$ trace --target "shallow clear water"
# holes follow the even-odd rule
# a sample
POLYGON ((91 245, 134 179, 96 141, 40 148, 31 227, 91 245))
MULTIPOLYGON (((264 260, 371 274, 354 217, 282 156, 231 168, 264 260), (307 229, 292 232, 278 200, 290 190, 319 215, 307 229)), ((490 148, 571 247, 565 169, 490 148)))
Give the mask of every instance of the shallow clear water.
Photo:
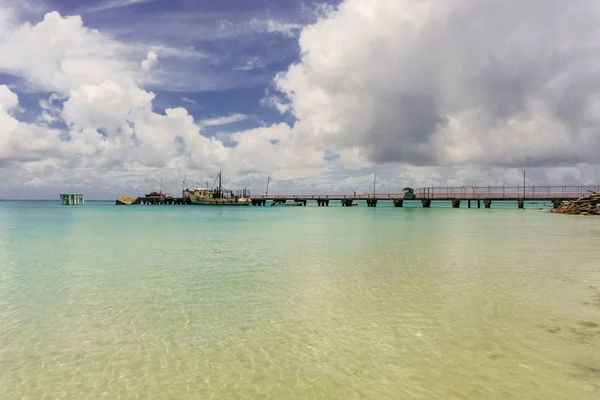
POLYGON ((364 207, 253 207, 232 209, 188 206, 114 206, 110 203, 89 202, 83 207, 61 206, 54 202, 0 202, 0 399, 85 398, 214 399, 599 399, 600 391, 600 218, 556 215, 537 209, 516 210, 516 205, 480 209, 364 207))

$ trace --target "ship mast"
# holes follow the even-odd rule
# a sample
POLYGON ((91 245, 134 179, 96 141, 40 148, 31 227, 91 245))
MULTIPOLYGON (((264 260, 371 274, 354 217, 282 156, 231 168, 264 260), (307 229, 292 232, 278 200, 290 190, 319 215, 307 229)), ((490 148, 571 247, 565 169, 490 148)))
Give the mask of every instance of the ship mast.
POLYGON ((219 184, 218 189, 220 195, 222 192, 222 172, 221 168, 219 174, 218 178, 219 180, 219 184))

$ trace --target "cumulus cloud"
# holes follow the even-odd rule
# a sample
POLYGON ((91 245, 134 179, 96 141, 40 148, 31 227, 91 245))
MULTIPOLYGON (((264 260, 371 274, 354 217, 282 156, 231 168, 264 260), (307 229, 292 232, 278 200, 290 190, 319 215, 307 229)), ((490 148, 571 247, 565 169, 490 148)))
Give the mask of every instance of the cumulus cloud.
POLYGON ((11 91, 7 85, 0 85, 0 107, 3 110, 10 110, 18 105, 18 98, 16 94, 11 91))
POLYGON ((156 63, 158 59, 157 55, 154 51, 150 51, 147 56, 145 60, 143 60, 141 64, 141 68, 145 71, 147 71, 151 69, 156 63))
MULTIPOLYGON (((211 173, 225 165, 233 181, 270 174, 293 187, 311 186, 301 179, 308 177, 341 190, 371 179, 362 169, 384 164, 390 175, 381 177, 381 190, 413 181, 412 185, 502 183, 518 180, 520 167, 546 166, 547 172, 528 175, 540 184, 575 179, 591 184, 598 171, 600 93, 596 77, 600 58, 600 6, 594 0, 581 0, 573 4, 558 0, 421 0, 344 0, 338 7, 323 9, 317 22, 305 28, 265 21, 250 21, 255 29, 292 36, 299 33, 300 59, 275 77, 273 88, 263 102, 295 119, 292 124, 281 123, 228 134, 226 142, 203 135, 202 128, 241 121, 242 113, 197 122, 183 107, 167 108, 163 114, 152 110, 156 95, 142 86, 144 72, 152 69, 163 50, 147 49, 132 56, 131 47, 97 31, 85 27, 80 17, 48 13, 36 24, 18 22, 10 9, 0 8, 0 73, 13 75, 25 81, 29 90, 47 93, 36 121, 19 119, 19 90, 0 85, 0 178, 12 177, 10 181, 40 185, 40 179, 60 185, 61 177, 83 183, 103 182, 107 185, 138 185, 145 172, 158 168, 170 171, 175 178, 186 174, 211 173)), ((193 48, 187 56, 202 57, 193 48)))
MULTIPOLYGON (((271 141, 257 131, 241 132, 236 136, 236 147, 227 147, 220 140, 203 136, 201 126, 218 126, 243 120, 247 116, 238 114, 196 122, 185 108, 167 108, 163 114, 154 112, 152 105, 156 95, 140 87, 139 69, 134 68, 130 58, 119 53, 124 44, 85 27, 79 17, 65 17, 53 12, 45 15, 42 21, 33 25, 28 24, 0 25, 9 34, 0 38, 0 46, 9 56, 0 59, 0 69, 25 80, 36 91, 50 91, 51 95, 39 102, 41 112, 34 122, 23 122, 13 115, 18 105, 18 95, 4 84, 0 89, 0 156, 2 172, 11 171, 25 181, 11 181, 20 184, 39 185, 40 174, 30 173, 37 168, 42 169, 49 175, 47 182, 53 182, 61 172, 67 180, 67 171, 89 171, 84 174, 70 174, 90 184, 90 171, 100 172, 102 176, 115 176, 115 171, 129 171, 141 174, 156 168, 176 170, 181 174, 191 171, 215 171, 226 164, 229 173, 246 175, 278 168, 281 176, 297 177, 306 174, 306 169, 321 161, 319 150, 294 149, 297 143, 288 124, 262 128, 271 141), (44 63, 32 62, 38 52, 44 63), (81 50, 82 43, 90 47, 81 50), (304 166, 296 170, 294 164, 304 166)), ((150 52, 142 65, 148 68, 158 59, 156 53, 150 52)))
POLYGON ((597 157, 591 149, 600 147, 597 109, 600 99, 597 81, 600 39, 598 2, 590 0, 568 3, 558 0, 533 0, 525 3, 517 0, 414 1, 408 0, 371 1, 347 0, 313 25, 304 29, 300 35, 301 59, 276 79, 277 88, 285 94, 304 134, 334 149, 352 149, 353 153, 376 163, 397 162, 425 165, 478 163, 487 165, 530 166, 568 165, 577 162, 596 162, 597 157))
POLYGON ((88 84, 96 84, 108 79, 118 79, 123 76, 127 76, 133 67, 125 55, 125 46, 98 32, 84 27, 82 19, 78 16, 63 17, 58 12, 50 12, 45 15, 42 21, 34 25, 27 23, 16 25, 0 21, 0 32, 5 32, 0 37, 0 72, 6 73, 25 78, 34 90, 47 91, 68 94, 69 90, 88 84))
POLYGON ((32 124, 23 123, 17 119, 10 113, 18 107, 18 96, 5 85, 0 85, 0 161, 4 164, 8 162, 24 162, 31 161, 50 156, 55 156, 60 154, 60 131, 32 124))
MULTIPOLYGON (((21 122, 7 112, 17 104, 17 96, 6 87, 2 87, 2 123, 0 130, 2 141, 2 160, 7 161, 39 161, 54 159, 73 168, 161 167, 181 157, 189 157, 192 152, 201 162, 203 167, 214 167, 221 164, 228 150, 220 143, 202 136, 198 127, 185 109, 167 109, 164 115, 152 112, 152 102, 155 95, 139 87, 136 82, 135 70, 121 56, 111 60, 110 54, 121 47, 120 43, 84 27, 79 17, 64 17, 53 11, 36 25, 23 24, 7 28, 9 35, 0 40, 0 51, 7 55, 0 60, 1 69, 25 79, 37 90, 50 90, 54 92, 47 101, 39 102, 43 111, 36 124, 21 122), (48 125, 59 120, 69 128, 67 130, 48 129, 48 125), (54 103, 58 99, 64 100, 60 106, 54 103)), ((156 60, 156 53, 150 52, 146 60, 148 65, 156 60)))

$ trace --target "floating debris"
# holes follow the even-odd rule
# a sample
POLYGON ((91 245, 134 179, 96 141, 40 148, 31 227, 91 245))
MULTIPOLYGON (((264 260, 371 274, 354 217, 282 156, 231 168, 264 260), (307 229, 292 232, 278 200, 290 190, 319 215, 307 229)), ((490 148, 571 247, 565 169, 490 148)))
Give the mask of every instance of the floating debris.
POLYGON ((600 208, 597 207, 600 202, 600 193, 592 191, 590 191, 591 194, 568 202, 565 204, 560 205, 552 210, 555 213, 565 214, 582 215, 600 215, 600 208))

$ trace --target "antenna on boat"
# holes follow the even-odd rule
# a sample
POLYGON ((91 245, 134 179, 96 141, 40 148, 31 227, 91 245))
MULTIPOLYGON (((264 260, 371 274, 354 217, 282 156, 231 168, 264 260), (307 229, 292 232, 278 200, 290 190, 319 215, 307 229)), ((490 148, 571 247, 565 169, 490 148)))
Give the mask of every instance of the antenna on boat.
POLYGON ((269 188, 269 183, 271 179, 271 178, 269 175, 268 177, 266 189, 266 192, 265 194, 267 197, 269 188))

